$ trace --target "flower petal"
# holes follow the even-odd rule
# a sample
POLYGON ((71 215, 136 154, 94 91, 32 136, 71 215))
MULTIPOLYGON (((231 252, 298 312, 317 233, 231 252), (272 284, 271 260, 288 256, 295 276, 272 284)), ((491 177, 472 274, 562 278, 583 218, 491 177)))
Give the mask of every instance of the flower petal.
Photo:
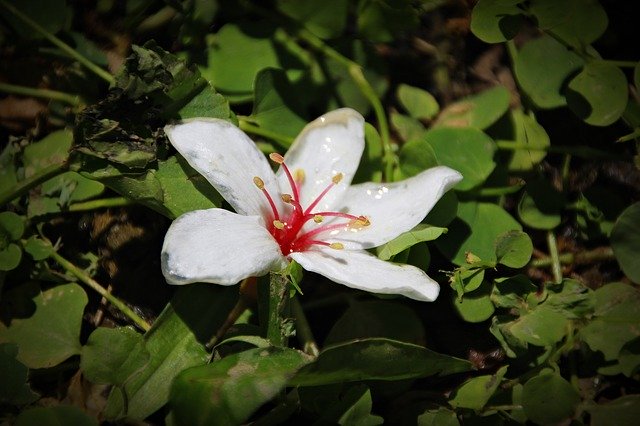
POLYGON ((304 252, 293 252, 290 256, 306 270, 318 273, 338 283, 354 288, 371 292, 385 294, 399 294, 419 301, 432 301, 436 299, 439 293, 439 285, 420 269, 410 265, 401 265, 383 261, 364 251, 338 250, 321 248, 304 252))
MULTIPOLYGON (((315 210, 319 211, 328 210, 335 200, 340 198, 343 193, 351 182, 356 171, 364 149, 364 118, 353 109, 343 108, 328 113, 308 124, 299 135, 285 156, 286 163, 292 173, 299 169, 303 170, 305 176, 301 189, 301 205, 306 208, 330 184, 333 176, 342 172, 343 177, 340 183, 325 195, 315 210)), ((282 168, 277 173, 280 186, 285 193, 291 193, 290 185, 282 168)))
POLYGON ((245 215, 258 215, 268 218, 272 216, 272 211, 265 196, 255 185, 253 179, 255 175, 264 181, 265 187, 273 197, 277 207, 281 208, 282 202, 277 195, 279 192, 275 177, 265 157, 250 138, 234 125, 224 120, 200 118, 165 127, 165 132, 173 145, 189 164, 207 179, 233 208, 237 213, 245 215))
POLYGON ((369 219, 370 224, 359 229, 346 227, 341 230, 334 230, 331 235, 334 240, 343 243, 345 247, 352 249, 363 249, 375 247, 387 242, 420 223, 444 193, 451 188, 462 179, 462 175, 458 172, 445 166, 439 166, 427 170, 415 176, 405 180, 388 184, 370 183, 359 184, 350 187, 336 206, 341 211, 357 216, 365 216, 369 219))
POLYGON ((284 260, 278 245, 261 223, 261 218, 254 216, 242 216, 223 209, 209 209, 189 212, 181 216, 172 223, 165 237, 161 255, 162 271, 169 284, 185 284, 195 282, 207 282, 225 285, 232 285, 247 277, 262 275, 273 269, 281 267, 284 260))

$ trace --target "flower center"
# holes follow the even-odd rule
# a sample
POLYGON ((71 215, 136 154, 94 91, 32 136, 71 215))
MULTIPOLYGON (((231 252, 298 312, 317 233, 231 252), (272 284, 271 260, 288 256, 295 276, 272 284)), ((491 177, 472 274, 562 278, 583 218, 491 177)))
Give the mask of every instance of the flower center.
POLYGON ((318 212, 314 210, 327 193, 341 181, 343 177, 342 173, 335 174, 325 189, 305 208, 300 204, 301 189, 305 178, 304 170, 298 169, 292 173, 284 162, 284 158, 279 154, 273 152, 269 157, 273 161, 281 165, 286 176, 291 190, 291 194, 280 194, 281 200, 292 207, 289 212, 279 212, 271 196, 264 186, 264 182, 257 176, 253 178, 254 184, 260 189, 270 205, 273 215, 273 219, 268 225, 268 230, 278 243, 282 252, 285 256, 291 253, 304 251, 315 245, 325 246, 337 249, 344 248, 342 243, 326 241, 327 237, 344 230, 357 230, 370 225, 368 218, 335 211, 322 211, 318 212), (324 225, 325 219, 334 217, 342 219, 324 225), (308 223, 317 224, 310 229, 303 227, 308 223))

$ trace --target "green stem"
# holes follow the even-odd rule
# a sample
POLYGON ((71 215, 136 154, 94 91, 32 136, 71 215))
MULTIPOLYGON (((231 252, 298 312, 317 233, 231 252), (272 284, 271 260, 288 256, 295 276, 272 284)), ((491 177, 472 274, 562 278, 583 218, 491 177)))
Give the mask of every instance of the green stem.
POLYGON ((560 283, 562 279, 561 264, 559 256, 555 234, 550 230, 547 233, 547 242, 550 255, 552 263, 551 265, 555 283, 560 283))
POLYGON ((238 116, 239 120, 239 125, 240 129, 248 133, 264 137, 268 139, 272 140, 281 145, 287 147, 291 145, 293 141, 293 138, 264 129, 253 124, 246 119, 238 116))
POLYGON ((388 123, 383 105, 370 84, 366 79, 363 73, 362 68, 359 64, 341 54, 324 43, 324 41, 305 29, 298 31, 297 36, 324 55, 336 61, 347 68, 349 74, 356 84, 361 92, 367 99, 372 107, 378 123, 381 139, 381 143, 384 154, 383 160, 385 164, 385 180, 388 181, 393 178, 393 168, 395 164, 395 157, 391 143, 388 123))
POLYGON ((280 347, 287 346, 288 340, 288 334, 286 328, 286 322, 289 315, 290 306, 289 301, 289 282, 286 275, 276 272, 271 272, 269 280, 269 286, 268 291, 263 292, 260 296, 267 295, 268 308, 266 314, 266 337, 272 345, 280 347))
POLYGON ((37 173, 17 183, 14 187, 0 193, 0 206, 2 206, 16 198, 24 194, 34 187, 45 181, 65 172, 68 170, 68 164, 66 162, 49 165, 49 166, 44 168, 37 173))
POLYGON ((0 82, 0 91, 5 93, 16 94, 26 96, 55 100, 67 103, 75 107, 81 106, 81 102, 79 96, 69 94, 62 92, 46 89, 39 89, 4 83, 0 82))
MULTIPOLYGON (((603 247, 584 252, 574 254, 572 253, 559 254, 558 258, 561 264, 569 264, 582 265, 591 264, 596 262, 607 261, 615 259, 613 251, 610 247, 603 247)), ((553 266, 553 260, 550 256, 538 259, 534 259, 530 261, 529 266, 539 268, 553 266)))
POLYGON ((69 206, 68 211, 74 212, 95 210, 102 208, 119 207, 134 204, 132 200, 122 197, 114 197, 110 198, 91 200, 83 202, 74 203, 69 206))
POLYGON ((494 197, 506 195, 516 193, 524 186, 524 183, 520 183, 514 185, 503 187, 498 187, 482 188, 475 191, 471 191, 474 196, 485 197, 494 197))
POLYGON ((151 327, 147 322, 140 317, 122 301, 117 298, 100 285, 97 281, 94 280, 81 269, 60 255, 59 253, 52 251, 50 257, 66 270, 74 275, 82 282, 102 296, 118 309, 144 331, 148 331, 151 327))
POLYGON ((29 17, 4 0, 0 0, 0 5, 7 10, 17 18, 40 34, 64 52, 79 62, 99 77, 111 84, 115 83, 115 78, 109 73, 95 64, 58 38, 29 17))
POLYGON ((291 310, 296 322, 296 335, 302 345, 303 351, 308 354, 317 357, 320 352, 303 309, 297 297, 291 298, 291 310))

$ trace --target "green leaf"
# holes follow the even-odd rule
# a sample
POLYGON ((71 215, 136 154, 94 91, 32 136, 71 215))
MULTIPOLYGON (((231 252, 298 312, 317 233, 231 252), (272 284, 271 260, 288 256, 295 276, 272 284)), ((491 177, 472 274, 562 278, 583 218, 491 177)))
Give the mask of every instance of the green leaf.
POLYGON ((450 405, 455 408, 466 408, 476 410, 481 410, 495 392, 500 384, 507 370, 507 366, 502 366, 495 374, 479 376, 469 379, 454 391, 449 401, 450 405))
POLYGON ((293 138, 297 136, 308 121, 299 115, 303 108, 296 89, 291 83, 283 70, 269 68, 261 71, 256 75, 253 112, 249 119, 264 129, 293 138))
POLYGON ((234 117, 229 105, 229 103, 225 97, 215 91, 215 89, 208 83, 202 91, 193 98, 177 112, 177 116, 181 119, 199 118, 203 117, 218 118, 234 121, 234 117))
POLYGON ((8 326, 0 322, 0 342, 11 342, 17 344, 19 351, 17 359, 30 368, 45 368, 55 366, 73 355, 80 353, 81 348, 79 340, 83 311, 88 301, 87 296, 83 289, 76 284, 64 284, 39 293, 34 297, 35 311, 31 316, 26 318, 13 318, 8 326))
MULTIPOLYGON (((24 232, 24 219, 18 215, 12 212, 0 212, 0 232, 5 232, 9 240, 10 241, 14 241, 19 240, 22 236, 24 232)), ((2 247, 0 244, 0 250, 2 247)))
POLYGON ((283 68, 288 70, 288 75, 292 76, 298 70, 302 69, 302 63, 295 52, 286 43, 286 37, 283 31, 263 22, 240 22, 226 24, 213 36, 209 39, 208 58, 208 64, 205 68, 201 68, 201 73, 215 88, 232 101, 244 101, 251 100, 253 92, 253 86, 257 73, 266 68, 283 68))
POLYGON ((403 305, 389 301, 374 301, 354 302, 335 323, 325 339, 324 344, 329 345, 345 342, 354 339, 375 337, 386 338, 416 344, 423 344, 425 340, 425 331, 421 321, 413 310, 403 305))
POLYGON ((524 386, 522 396, 522 403, 526 416, 532 421, 538 424, 555 424, 568 419, 572 416, 580 402, 580 397, 576 390, 565 380, 559 375, 555 373, 544 372, 539 375, 532 378, 527 381, 524 386))
POLYGON ((206 284, 191 284, 178 290, 170 303, 156 320, 144 337, 144 348, 149 354, 148 361, 135 350, 130 356, 135 358, 126 362, 126 371, 118 372, 118 378, 124 382, 124 386, 114 388, 109 397, 104 415, 111 420, 126 416, 133 419, 144 419, 168 402, 171 383, 174 377, 187 368, 205 364, 210 357, 204 345, 215 331, 221 326, 237 300, 237 288, 217 286, 206 284))
POLYGON ((288 379, 299 369, 311 360, 308 356, 294 349, 273 347, 271 348, 257 348, 234 354, 206 365, 187 369, 177 376, 171 389, 171 398, 174 420, 179 424, 202 425, 234 425, 243 423, 262 405, 277 395, 287 384, 288 379))
POLYGON ((366 380, 378 380, 389 381, 425 377, 436 375, 442 376, 470 370, 473 366, 467 361, 437 353, 420 346, 381 338, 368 338, 325 348, 314 362, 302 368, 290 382, 291 385, 312 386, 366 380))
MULTIPOLYGON (((172 190, 163 187, 160 181, 156 176, 157 170, 150 170, 143 174, 127 176, 128 175, 122 175, 105 177, 99 178, 105 185, 129 199, 144 205, 170 218, 174 215, 164 205, 164 190, 167 189, 169 193, 172 190)), ((173 206, 170 202, 169 206, 173 206)))
MULTIPOLYGON (((72 9, 67 5, 65 0, 53 0, 49 1, 33 0, 8 0, 8 3, 30 18, 50 33, 55 34, 61 30, 69 27, 72 19, 72 9)), ((18 34, 21 38, 30 39, 40 39, 45 37, 41 33, 34 31, 32 27, 26 24, 7 11, 4 7, 0 7, 0 16, 4 17, 3 21, 11 26, 18 34)))
POLYGON ((536 18, 540 28, 551 31, 558 37, 578 49, 582 49, 598 39, 606 30, 608 23, 607 13, 597 0, 565 0, 560 2, 552 0, 531 0, 530 11, 536 18))
POLYGON ((42 426, 58 426, 63 425, 86 426, 98 426, 98 419, 91 417, 79 408, 74 406, 57 405, 59 406, 30 408, 19 414, 15 421, 15 426, 31 426, 35 425, 42 426))
POLYGON ((513 336, 525 342, 538 346, 550 346, 560 341, 566 335, 569 321, 565 316, 545 304, 537 307, 519 318, 510 324, 509 330, 513 336))
POLYGON ((170 214, 170 218, 175 218, 187 212, 195 210, 213 208, 221 205, 222 199, 219 194, 204 177, 197 172, 180 156, 176 155, 168 158, 167 161, 158 161, 158 171, 153 175, 162 188, 162 205, 170 214))
POLYGON ((503 86, 499 85, 472 96, 467 97, 451 104, 442 111, 433 127, 473 127, 479 129, 485 129, 493 124, 508 111, 511 96, 508 90, 503 86))
POLYGON ((634 70, 633 79, 635 87, 637 88, 640 87, 640 61, 635 65, 634 70))
MULTIPOLYGON (((547 150, 550 145, 550 139, 546 131, 537 121, 531 112, 528 116, 520 109, 510 110, 510 120, 513 127, 512 142, 518 146, 512 153, 508 166, 510 171, 527 171, 531 170, 545 158, 547 154, 547 150)), ((498 143, 504 142, 497 139, 498 143)))
POLYGON ((149 354, 145 349, 142 335, 129 327, 108 328, 100 327, 92 332, 81 351, 80 367, 84 375, 89 381, 99 384, 112 384, 120 386, 124 384, 131 372, 147 363, 149 359, 149 354))
POLYGON ((517 6, 523 0, 480 0, 475 6, 472 12, 471 19, 471 30, 475 36, 487 43, 497 43, 504 42, 513 38, 518 32, 524 21, 523 11, 517 6))
MULTIPOLYGON (((420 138, 426 130, 424 125, 417 119, 412 117, 400 114, 396 112, 391 112, 391 123, 393 127, 398 133, 402 139, 402 140, 410 142, 420 138)), ((407 145, 403 144, 403 148, 407 145)))
POLYGON ((529 236, 525 233, 521 231, 513 230, 500 235, 496 240, 496 253, 497 262, 511 268, 521 268, 527 265, 531 257, 533 250, 533 245, 529 236))
POLYGON ((538 302, 535 294, 538 290, 538 287, 532 283, 528 277, 524 275, 517 275, 512 277, 497 279, 494 286, 492 297, 492 301, 497 307, 508 308, 514 308, 521 313, 525 313, 529 308, 535 306, 538 302))
MULTIPOLYGON (((425 170, 438 165, 438 161, 435 153, 432 147, 420 136, 418 139, 410 140, 401 147, 399 155, 401 171, 405 178, 413 176, 418 174, 425 170)), ((424 127, 420 134, 421 136, 424 132, 424 127)))
POLYGON ((627 79, 620 68, 606 63, 598 62, 591 62, 586 64, 582 71, 569 82, 566 97, 569 108, 580 118, 589 124, 597 126, 607 126, 612 124, 620 118, 625 110, 628 99, 627 79))
POLYGON ((14 243, 8 243, 4 242, 4 247, 0 249, 0 271, 9 271, 15 269, 19 265, 22 258, 22 251, 18 245, 14 243))
POLYGON ((563 93, 564 86, 568 77, 583 66, 584 62, 577 54, 569 50, 557 41, 546 35, 539 38, 529 41, 519 51, 514 64, 515 75, 522 89, 539 108, 553 108, 566 105, 566 100, 563 93))
POLYGON ((383 260, 388 260, 397 254, 421 242, 430 241, 437 239, 441 235, 447 232, 446 228, 432 226, 427 224, 418 224, 413 229, 402 234, 385 244, 376 248, 378 257, 383 260))
POLYGON ((41 185, 39 195, 31 196, 28 208, 28 217, 31 218, 47 214, 63 212, 73 201, 80 201, 95 197, 101 194, 104 190, 104 184, 87 178, 73 171, 69 171, 48 180, 41 185))
POLYGON ((27 241, 24 246, 24 250, 31 255, 34 260, 37 261, 43 260, 49 257, 54 251, 52 245, 48 242, 41 239, 34 235, 30 237, 27 241))
POLYGON ((627 208, 618 218, 611 232, 611 245, 615 255, 622 269, 631 280, 636 283, 640 283, 640 266, 637 261, 637 254, 640 253, 640 202, 636 202, 627 208))
POLYGON ((426 411, 422 414, 418 416, 417 421, 417 426, 460 426, 456 413, 453 411, 441 407, 437 409, 431 409, 426 411))
POLYGON ((465 292, 463 297, 459 300, 453 293, 453 303, 459 315, 467 322, 475 323, 482 322, 490 318, 493 314, 495 309, 490 297, 492 289, 492 285, 485 281, 480 285, 478 289, 469 292, 465 292))
POLYGON ((385 423, 382 417, 371 414, 372 406, 372 402, 371 393, 367 386, 363 385, 358 385, 348 390, 343 399, 343 403, 350 404, 337 421, 338 425, 349 426, 375 426, 385 423))
POLYGON ((33 402, 38 399, 39 395, 33 392, 29 386, 28 381, 28 368, 15 358, 18 353, 18 348, 15 344, 7 343, 5 344, 0 344, 0 377, 2 377, 2 381, 0 381, 0 403, 4 404, 19 405, 27 404, 33 402))
POLYGON ((449 232, 434 242, 437 247, 448 259, 458 265, 466 265, 466 253, 470 252, 487 262, 496 261, 494 244, 497 237, 507 231, 522 229, 521 225, 503 209, 498 205, 491 203, 462 202, 458 203, 458 218, 449 224, 449 232))
POLYGON ((349 3, 347 0, 331 0, 320 2, 313 0, 277 0, 277 7, 282 13, 292 18, 319 37, 324 39, 333 38, 341 35, 345 28, 347 21, 347 15, 349 3))
POLYGON ((640 416, 640 395, 636 394, 626 395, 605 403, 596 405, 595 404, 586 406, 585 409, 591 416, 591 426, 633 426, 637 424, 637 421, 640 416))
POLYGON ((13 188, 18 181, 16 162, 16 158, 18 151, 18 147, 13 143, 7 143, 4 148, 0 152, 0 188, 13 188))
POLYGON ((580 335, 593 351, 601 351, 606 361, 616 360, 623 346, 640 336, 637 325, 640 321, 640 291, 629 285, 621 283, 609 283, 598 289, 593 294, 593 298, 595 309, 593 320, 580 330, 580 335))
POLYGON ((24 171, 25 177, 30 177, 47 167, 56 164, 61 164, 67 160, 73 139, 72 131, 66 130, 58 130, 51 133, 39 141, 29 144, 24 150, 23 159, 24 171))
POLYGON ((397 89, 396 95, 403 108, 408 112, 411 117, 418 119, 431 119, 437 115, 439 111, 439 105, 435 97, 425 90, 404 84, 400 84, 397 89))
POLYGON ((419 23, 419 18, 417 12, 414 8, 409 0, 360 0, 358 3, 358 11, 357 24, 360 35, 364 38, 374 42, 388 42, 393 40, 399 32, 410 32, 417 27, 419 23))
POLYGON ((535 180, 527 183, 525 192, 518 205, 518 214, 523 223, 532 228, 550 230, 558 226, 561 222, 562 218, 561 214, 564 207, 565 200, 562 194, 554 188, 548 180, 535 180))
POLYGON ((459 171, 463 176, 463 180, 454 188, 464 191, 469 190, 483 183, 496 166, 493 157, 496 148, 493 140, 480 130, 468 127, 460 128, 449 128, 441 127, 432 129, 425 133, 423 141, 432 147, 439 164, 448 166, 459 171))

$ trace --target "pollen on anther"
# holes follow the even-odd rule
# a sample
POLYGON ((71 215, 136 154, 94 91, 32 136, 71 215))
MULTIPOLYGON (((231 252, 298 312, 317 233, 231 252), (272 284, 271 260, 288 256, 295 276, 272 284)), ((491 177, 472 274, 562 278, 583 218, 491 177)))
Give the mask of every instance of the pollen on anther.
POLYGON ((329 245, 329 247, 333 249, 340 250, 344 249, 344 245, 342 243, 334 242, 329 245))
POLYGON ((360 226, 369 226, 371 223, 369 219, 367 217, 363 216, 359 216, 356 220, 356 224, 357 224, 360 226))
POLYGON ((269 153, 269 158, 273 161, 278 164, 280 164, 284 163, 284 158, 281 154, 277 153, 271 153, 270 155, 269 153))
POLYGON ((256 176, 253 179, 254 184, 260 189, 264 189, 264 181, 260 178, 256 176))
POLYGON ((282 201, 288 204, 289 202, 290 204, 292 200, 292 196, 288 194, 281 194, 281 197, 282 201))
POLYGON ((315 223, 321 223, 324 219, 325 218, 321 215, 314 215, 313 219, 315 223))
POLYGON ((344 177, 343 173, 338 173, 332 177, 332 182, 337 185, 343 178, 344 177))
POLYGON ((274 220, 273 223, 274 227, 280 230, 284 229, 285 225, 282 221, 278 220, 274 220))

